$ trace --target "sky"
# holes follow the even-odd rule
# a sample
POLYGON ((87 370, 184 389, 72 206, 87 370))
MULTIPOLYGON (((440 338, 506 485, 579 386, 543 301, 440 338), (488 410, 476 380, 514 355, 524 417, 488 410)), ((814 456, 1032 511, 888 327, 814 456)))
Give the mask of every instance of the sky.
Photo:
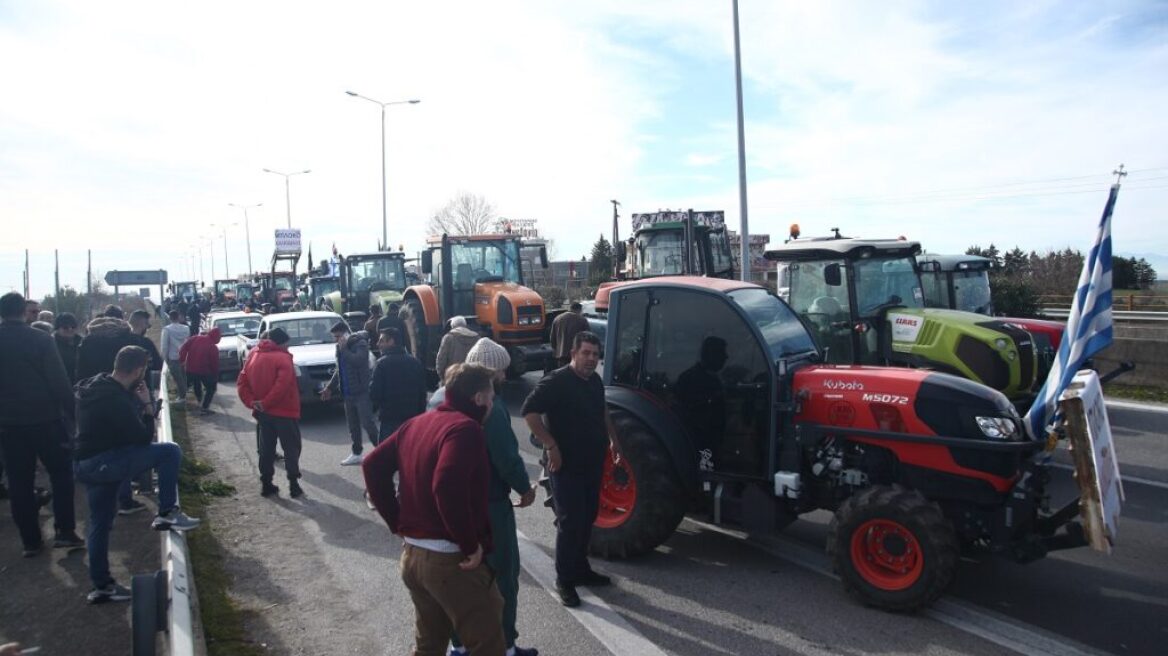
MULTIPOLYGON (((629 232, 628 214, 663 209, 724 210, 732 228, 739 223, 732 14, 730 0, 357 2, 331 3, 249 1, 188 3, 0 0, 0 290, 20 289, 25 248, 29 250, 33 296, 52 292, 54 248, 60 252, 62 284, 84 287, 87 249, 92 249, 94 271, 166 268, 172 280, 213 278, 246 271, 249 237, 253 270, 268 266, 275 229, 293 223, 319 260, 335 244, 342 253, 376 249, 382 226, 380 109, 346 90, 384 101, 421 99, 386 109, 388 242, 413 254, 425 243, 427 218, 460 191, 484 195, 505 218, 534 218, 559 259, 583 257, 600 234, 611 234, 612 198, 621 201, 621 233, 629 232), (290 178, 291 208, 285 205, 285 180, 262 169, 312 172, 290 178), (228 204, 263 206, 244 213, 228 204)), ((959 252, 974 244, 1037 250, 1089 247, 1117 165, 1128 169, 1112 225, 1115 253, 1147 257, 1168 278, 1168 3, 1120 0, 1101 2, 803 2, 740 0, 749 226, 780 244, 793 222, 807 235, 827 234, 834 226, 853 236, 915 238, 933 253, 959 252)))

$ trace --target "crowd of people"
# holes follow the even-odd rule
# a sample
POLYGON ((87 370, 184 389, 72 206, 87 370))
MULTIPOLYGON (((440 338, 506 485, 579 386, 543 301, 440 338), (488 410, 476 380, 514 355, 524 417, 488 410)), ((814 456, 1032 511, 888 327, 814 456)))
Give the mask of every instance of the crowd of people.
POLYGON ((154 529, 184 531, 197 527, 200 520, 186 516, 177 505, 177 478, 182 456, 178 445, 156 442, 157 393, 151 374, 162 368, 162 355, 146 334, 152 320, 149 311, 135 310, 127 319, 122 309, 112 304, 82 329, 77 318, 68 312, 57 315, 39 309, 37 303, 13 292, 0 296, 0 476, 8 478, 4 489, 26 558, 38 558, 50 544, 54 549, 86 549, 92 587, 87 596, 88 603, 130 600, 129 590, 115 581, 108 568, 109 537, 116 516, 133 514, 148 508, 132 494, 157 495, 154 529), (75 482, 84 485, 89 514, 85 540, 77 535, 74 501, 75 482), (54 532, 50 543, 45 542, 38 508, 51 502, 54 532), (49 489, 40 494, 35 486, 38 461, 48 478, 49 489), (158 473, 156 490, 151 472, 158 473))
MULTIPOLYGON (((474 331, 456 316, 438 351, 442 386, 428 395, 426 367, 412 355, 410 338, 392 310, 353 332, 343 320, 332 327, 337 367, 320 397, 341 399, 351 439, 350 454, 339 464, 362 467, 367 503, 404 542, 400 573, 416 610, 416 654, 536 655, 538 651, 517 645, 519 554, 515 509, 532 505, 538 488, 528 475, 507 409, 494 401, 511 363, 507 349, 474 331), (379 358, 369 367, 372 335, 379 358)), ((115 305, 81 329, 75 316, 46 314, 16 293, 0 298, 0 450, 8 479, 7 492, 27 558, 45 549, 37 513, 40 499, 53 500, 54 548, 87 548, 92 585, 89 602, 128 601, 130 593, 110 576, 107 551, 114 518, 147 508, 132 493, 153 491, 152 470, 158 474, 156 530, 189 530, 200 523, 177 508, 177 477, 182 455, 176 444, 156 443, 157 392, 150 382, 166 361, 180 405, 193 390, 201 412, 210 413, 219 375, 216 330, 200 331, 204 311, 197 303, 169 309, 158 349, 148 337, 150 313, 136 310, 127 320, 115 305), (73 507, 73 481, 85 485, 90 514, 85 541, 77 536, 73 507), (46 471, 51 489, 38 496, 34 483, 38 459, 46 471)), ((553 346, 560 367, 541 379, 521 409, 534 442, 543 448, 556 522, 556 590, 564 606, 580 605, 577 587, 611 583, 588 564, 587 547, 598 504, 601 475, 609 448, 620 457, 597 369, 601 343, 574 307, 552 324, 553 346)), ((301 498, 301 397, 286 331, 278 327, 262 334, 236 379, 238 397, 255 419, 261 496, 277 496, 276 460, 282 457, 290 497, 301 498)))

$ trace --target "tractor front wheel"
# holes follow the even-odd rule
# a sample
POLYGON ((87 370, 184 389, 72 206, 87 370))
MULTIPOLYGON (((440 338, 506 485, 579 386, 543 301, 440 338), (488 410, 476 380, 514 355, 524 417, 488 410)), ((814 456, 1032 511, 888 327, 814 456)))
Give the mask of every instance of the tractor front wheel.
POLYGON ((611 414, 623 456, 617 463, 610 452, 607 456, 601 486, 599 511, 593 527, 590 546, 592 553, 606 558, 635 556, 652 550, 671 536, 683 517, 687 506, 685 493, 669 456, 656 435, 640 420, 628 412, 613 407, 611 414))
POLYGON ((936 504, 927 500, 919 493, 898 485, 887 486, 877 485, 863 490, 846 500, 836 513, 831 523, 827 540, 827 550, 847 592, 867 605, 893 611, 915 611, 929 605, 942 595, 953 579, 959 552, 958 542, 953 526, 936 504))

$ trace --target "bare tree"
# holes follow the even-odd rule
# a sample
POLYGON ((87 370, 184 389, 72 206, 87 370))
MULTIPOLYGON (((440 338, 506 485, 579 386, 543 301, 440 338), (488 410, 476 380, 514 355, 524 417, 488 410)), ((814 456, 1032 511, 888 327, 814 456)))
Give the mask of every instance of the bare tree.
POLYGON ((487 233, 494 224, 497 217, 495 207, 483 196, 463 191, 448 201, 444 207, 434 213, 427 225, 431 234, 471 235, 487 233))

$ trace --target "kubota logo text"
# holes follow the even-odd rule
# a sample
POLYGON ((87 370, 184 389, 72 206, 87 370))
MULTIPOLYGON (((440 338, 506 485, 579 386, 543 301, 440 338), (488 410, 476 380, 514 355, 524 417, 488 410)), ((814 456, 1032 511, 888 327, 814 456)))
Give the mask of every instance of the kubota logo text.
POLYGON ((830 380, 824 380, 823 386, 828 389, 833 390, 863 391, 864 387, 863 384, 857 381, 852 381, 830 380))

